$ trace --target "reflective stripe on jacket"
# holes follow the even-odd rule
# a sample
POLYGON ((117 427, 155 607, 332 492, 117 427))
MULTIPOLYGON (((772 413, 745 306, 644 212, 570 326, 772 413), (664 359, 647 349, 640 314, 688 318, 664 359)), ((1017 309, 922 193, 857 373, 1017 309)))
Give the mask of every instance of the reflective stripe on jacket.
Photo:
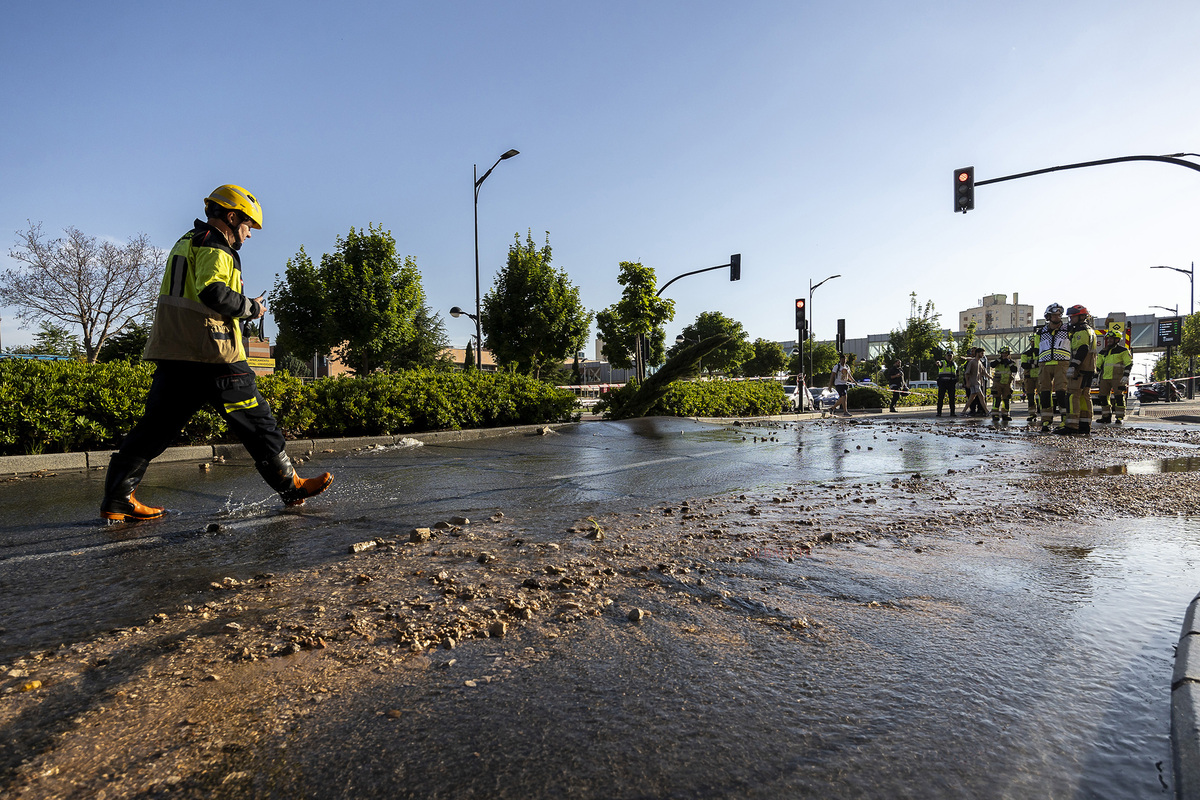
POLYGON ((146 360, 176 360, 212 363, 234 363, 246 360, 240 319, 252 317, 256 314, 256 303, 243 295, 240 260, 237 252, 230 248, 223 234, 205 222, 196 220, 193 228, 176 243, 169 254, 151 332, 144 353, 146 360))
POLYGON ((1053 330, 1049 325, 1043 325, 1037 332, 1039 343, 1039 354, 1037 360, 1040 364, 1051 362, 1065 362, 1070 360, 1070 335, 1064 326, 1053 330))
POLYGON ((1094 329, 1086 323, 1080 326, 1072 326, 1068 329, 1070 334, 1071 363, 1076 365, 1081 372, 1095 372, 1096 349, 1096 335, 1094 329))

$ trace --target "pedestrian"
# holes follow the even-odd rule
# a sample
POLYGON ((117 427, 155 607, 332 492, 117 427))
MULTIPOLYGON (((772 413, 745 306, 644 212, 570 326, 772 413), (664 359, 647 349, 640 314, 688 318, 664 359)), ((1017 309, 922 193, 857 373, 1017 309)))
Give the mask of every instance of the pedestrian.
POLYGON ((849 390, 853 382, 852 372, 847 355, 842 354, 831 376, 831 385, 838 393, 839 397, 831 411, 835 416, 838 412, 838 408, 841 407, 843 416, 852 416, 848 409, 849 390))
POLYGON ((893 363, 885 372, 885 378, 892 392, 890 411, 896 414, 897 410, 896 405, 900 398, 902 393, 907 393, 907 386, 901 359, 897 358, 893 363))
POLYGON ((1128 377, 1133 361, 1128 349, 1124 345, 1121 323, 1111 323, 1104 336, 1104 346, 1097 355, 1096 368, 1099 379, 1099 401, 1101 412, 1099 423, 1106 424, 1112 422, 1122 424, 1126 409, 1126 396, 1128 392, 1128 377))
POLYGON ((1066 372, 1068 403, 1068 411, 1064 426, 1057 432, 1068 435, 1090 435, 1092 412, 1090 396, 1092 382, 1095 376, 1096 344, 1096 334, 1089 321, 1089 313, 1085 306, 1075 304, 1066 311, 1071 323, 1068 328, 1070 356, 1066 372))
POLYGON ((111 523, 152 519, 165 515, 165 509, 143 504, 133 496, 150 462, 175 441, 185 424, 205 404, 212 406, 253 457, 259 473, 290 507, 324 491, 334 479, 329 472, 307 480, 299 478, 286 452, 284 438, 269 407, 257 388, 254 373, 246 361, 243 325, 266 313, 265 294, 253 299, 244 294, 239 251, 253 230, 262 230, 262 210, 257 198, 238 185, 221 185, 204 200, 206 221, 195 219, 193 227, 175 245, 168 256, 153 323, 143 357, 157 364, 142 416, 109 461, 100 516, 111 523))
POLYGON ((966 390, 966 400, 967 414, 971 416, 981 416, 987 414, 987 404, 983 389, 984 373, 986 369, 983 348, 972 348, 965 365, 963 379, 966 390))
POLYGON ((1002 347, 1000 351, 1000 357, 991 364, 992 383, 991 390, 993 398, 992 417, 993 421, 1011 421, 1010 410, 1010 404, 1013 391, 1013 383, 1018 371, 1018 364, 1011 359, 1011 351, 1009 347, 1002 347))
POLYGON ((1030 336, 1029 345, 1021 354, 1022 387, 1027 404, 1028 422, 1035 425, 1038 418, 1038 402, 1037 385, 1039 370, 1038 359, 1038 338, 1036 334, 1030 336))
POLYGON ((955 405, 958 381, 958 377, 954 363, 954 353, 948 352, 944 359, 936 362, 939 370, 937 380, 938 395, 936 416, 941 417, 944 403, 948 398, 949 417, 955 417, 955 405))
POLYGON ((1047 322, 1037 330, 1039 354, 1038 363, 1039 416, 1043 433, 1049 433, 1057 409, 1063 416, 1063 426, 1067 410, 1067 385, 1066 368, 1071 357, 1070 348, 1070 337, 1062 322, 1063 308, 1059 303, 1051 303, 1043 314, 1047 322))

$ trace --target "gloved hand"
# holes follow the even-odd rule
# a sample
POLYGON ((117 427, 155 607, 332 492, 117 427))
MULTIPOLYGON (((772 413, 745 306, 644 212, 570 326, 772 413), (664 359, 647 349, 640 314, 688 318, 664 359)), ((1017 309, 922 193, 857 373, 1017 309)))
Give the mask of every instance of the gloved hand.
POLYGON ((1075 365, 1069 365, 1066 371, 1066 379, 1071 380, 1075 378, 1077 374, 1077 370, 1075 365))

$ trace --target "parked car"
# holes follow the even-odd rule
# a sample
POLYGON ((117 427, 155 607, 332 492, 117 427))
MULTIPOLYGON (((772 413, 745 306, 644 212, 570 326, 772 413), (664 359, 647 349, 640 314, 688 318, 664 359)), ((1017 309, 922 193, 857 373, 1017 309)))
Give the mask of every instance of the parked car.
POLYGON ((839 395, 835 390, 827 387, 823 388, 813 387, 809 389, 814 408, 818 410, 824 410, 830 408, 837 402, 839 395))

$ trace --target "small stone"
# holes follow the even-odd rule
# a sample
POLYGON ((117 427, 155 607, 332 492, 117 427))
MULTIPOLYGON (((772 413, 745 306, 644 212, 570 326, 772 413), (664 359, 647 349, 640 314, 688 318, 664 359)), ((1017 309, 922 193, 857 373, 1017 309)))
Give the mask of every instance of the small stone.
POLYGON ((208 472, 211 468, 211 464, 205 462, 198 465, 201 472, 208 472))
POLYGON ((27 681, 18 687, 18 691, 23 692, 28 692, 37 690, 42 688, 42 681, 34 679, 36 680, 27 681))
POLYGON ((432 532, 430 528, 414 528, 410 535, 410 542, 417 543, 422 543, 430 541, 432 537, 432 532))
POLYGON ((634 622, 640 622, 647 616, 647 612, 639 608, 634 608, 629 612, 628 617, 629 621, 634 622))
POLYGON ((488 628, 488 633, 491 638, 504 638, 508 629, 507 623, 503 621, 493 621, 488 628))
POLYGON ((373 549, 377 546, 377 541, 368 541, 351 544, 349 550, 350 554, 359 553, 373 549))
POLYGON ((224 631, 228 633, 234 633, 239 632, 243 630, 243 626, 239 623, 235 622, 229 622, 224 627, 224 631))
MULTIPOLYGON (((451 516, 448 521, 451 524, 457 526, 465 526, 470 524, 470 519, 463 516, 451 516)), ((498 512, 496 516, 502 517, 504 515, 498 512)))
POLYGON ((211 533, 215 533, 221 531, 222 527, 220 523, 213 522, 208 524, 206 528, 206 532, 211 533))
POLYGON ((441 644, 442 648, 448 650, 453 650, 456 646, 456 640, 452 637, 448 636, 443 639, 441 644))
POLYGON ((215 674, 208 674, 203 680, 207 682, 216 682, 220 680, 219 676, 215 674))
POLYGON ((385 714, 387 718, 392 719, 399 719, 402 715, 402 711, 398 709, 389 709, 385 714))

